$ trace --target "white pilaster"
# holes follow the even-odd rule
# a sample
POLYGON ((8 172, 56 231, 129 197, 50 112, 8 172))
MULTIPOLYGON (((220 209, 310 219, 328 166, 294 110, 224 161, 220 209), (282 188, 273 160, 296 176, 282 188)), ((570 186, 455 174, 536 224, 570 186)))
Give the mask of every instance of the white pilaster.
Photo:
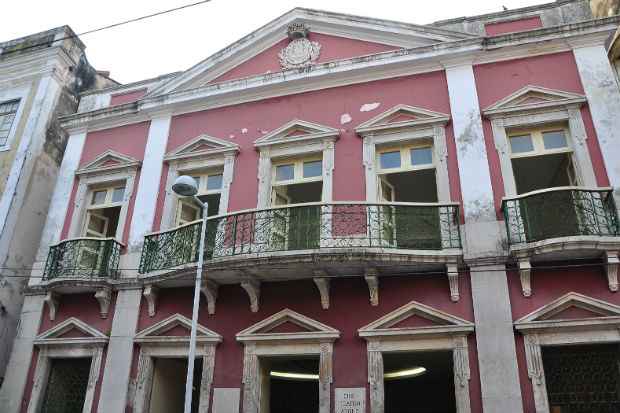
POLYGON ((13 344, 13 348, 7 369, 7 374, 0 390, 0 410, 4 413, 17 413, 21 411, 21 404, 31 363, 33 348, 33 342, 39 330, 42 318, 43 300, 44 296, 40 295, 34 296, 26 296, 23 304, 18 333, 13 344))
POLYGON ((473 69, 470 64, 446 68, 454 132, 456 142, 465 218, 465 258, 471 269, 472 296, 475 316, 477 345, 484 413, 523 412, 506 273, 504 265, 486 266, 485 261, 501 261, 506 253, 502 247, 503 231, 501 224, 496 218, 491 180, 473 69))
POLYGON ((134 252, 139 251, 142 245, 145 234, 152 231, 153 224, 163 165, 163 159, 165 154, 168 138, 171 120, 171 116, 164 116, 152 119, 149 130, 148 138, 144 154, 141 173, 137 191, 129 236, 129 251, 134 252))
POLYGON ((578 47, 573 50, 579 73, 585 92, 604 161, 611 184, 614 188, 616 202, 620 201, 620 116, 620 93, 613 70, 609 62, 605 48, 601 45, 594 46, 578 47))
POLYGON ((100 413, 116 413, 125 411, 130 371, 133 358, 134 335, 136 331, 142 293, 141 289, 119 290, 116 301, 115 312, 108 347, 104 373, 101 388, 98 411, 100 413))

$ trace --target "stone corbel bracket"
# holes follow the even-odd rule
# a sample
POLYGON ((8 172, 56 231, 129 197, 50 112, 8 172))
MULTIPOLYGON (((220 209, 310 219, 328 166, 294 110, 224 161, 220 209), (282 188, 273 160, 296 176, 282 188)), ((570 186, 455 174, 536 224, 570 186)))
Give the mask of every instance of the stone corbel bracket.
POLYGON ((330 281, 325 271, 321 270, 317 270, 314 274, 318 277, 313 278, 314 282, 318 289, 320 294, 321 302, 322 309, 326 310, 329 309, 330 303, 330 281))
POLYGON ((49 317, 51 321, 55 320, 59 305, 59 296, 58 294, 51 291, 49 291, 46 295, 43 302, 47 303, 49 310, 49 317))
POLYGON ((112 296, 112 292, 111 288, 107 287, 103 287, 96 290, 94 297, 98 301, 100 308, 100 315, 103 319, 107 318, 109 311, 112 296))
POLYGON ((364 277, 369 288, 370 304, 373 306, 378 306, 379 302, 379 284, 378 273, 375 268, 368 268, 365 273, 364 277))
POLYGON ((606 273, 608 282, 609 290, 612 292, 617 292, 619 288, 618 279, 618 270, 620 262, 618 251, 607 251, 606 256, 606 273))
POLYGON ((458 276, 459 278, 458 268, 457 264, 447 264, 446 267, 449 284, 451 301, 458 302, 460 298, 459 287, 459 281, 458 276))
POLYGON ((148 309, 148 316, 153 317, 156 313, 156 306, 158 295, 159 290, 156 286, 152 285, 146 285, 144 288, 143 295, 147 301, 148 309))
POLYGON ((250 307, 251 311, 255 313, 259 311, 260 291, 260 282, 254 279, 250 279, 245 281, 241 282, 241 287, 245 290, 248 295, 250 302, 250 307))
POLYGON ((215 314, 215 310, 218 293, 218 284, 211 280, 207 280, 203 286, 202 285, 201 291, 207 300, 208 314, 211 315, 215 314))
POLYGON ((529 297, 532 295, 531 278, 532 267, 529 258, 523 258, 518 260, 518 264, 522 293, 524 297, 529 297))

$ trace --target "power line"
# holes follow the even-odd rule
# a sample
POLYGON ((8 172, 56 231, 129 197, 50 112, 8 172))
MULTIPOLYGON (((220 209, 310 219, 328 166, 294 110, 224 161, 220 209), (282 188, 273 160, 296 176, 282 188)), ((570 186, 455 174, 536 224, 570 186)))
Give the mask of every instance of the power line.
POLYGON ((113 28, 151 18, 200 5, 211 1, 213 0, 204 0, 192 3, 169 9, 134 18, 111 24, 97 28, 88 30, 87 31, 57 39, 51 42, 47 41, 48 42, 37 43, 16 49, 7 51, 0 53, 0 56, 4 56, 30 49, 45 46, 49 47, 52 44, 56 42, 67 40, 113 28))

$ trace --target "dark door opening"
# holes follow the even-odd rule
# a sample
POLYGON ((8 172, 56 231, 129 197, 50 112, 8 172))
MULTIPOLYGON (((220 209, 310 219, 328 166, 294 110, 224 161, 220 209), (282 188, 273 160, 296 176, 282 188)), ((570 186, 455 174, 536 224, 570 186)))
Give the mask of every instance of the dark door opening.
POLYGON ((542 352, 543 364, 550 409, 551 413, 616 413, 620 411, 620 344, 598 344, 596 345, 584 345, 543 347, 542 352))
POLYGON ((451 351, 431 351, 427 352, 408 352, 384 353, 384 377, 385 413, 456 413, 456 406, 453 367, 453 356, 451 351))
POLYGON ((48 381, 42 406, 41 413, 80 413, 83 411, 89 377, 91 364, 91 358, 68 358, 64 359, 52 359, 48 381))
POLYGON ((295 358, 283 357, 264 358, 260 360, 261 368, 261 413, 316 413, 319 409, 319 362, 318 357, 304 357, 296 356, 295 358))
MULTIPOLYGON (((154 361, 153 376, 153 381, 151 393, 149 413, 183 413, 184 407, 185 388, 187 369, 187 360, 180 358, 156 358, 154 361)), ((194 371, 191 413, 197 413, 198 411, 202 370, 202 359, 198 358, 195 360, 194 371)))

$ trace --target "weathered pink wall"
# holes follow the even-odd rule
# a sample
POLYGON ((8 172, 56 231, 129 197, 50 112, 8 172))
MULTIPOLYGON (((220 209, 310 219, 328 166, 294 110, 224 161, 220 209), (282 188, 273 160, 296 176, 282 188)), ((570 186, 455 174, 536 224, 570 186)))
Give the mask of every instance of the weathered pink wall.
POLYGON ((110 100, 110 106, 119 105, 136 101, 143 97, 147 92, 147 88, 142 88, 144 89, 139 89, 134 91, 112 94, 110 100))
MULTIPOLYGON (((254 147, 255 140, 295 118, 327 125, 341 130, 335 149, 335 161, 333 198, 337 201, 354 201, 365 200, 365 180, 362 159, 362 139, 353 131, 357 125, 399 104, 406 104, 449 114, 450 110, 445 71, 437 72, 335 88, 270 99, 222 108, 176 116, 172 119, 167 151, 171 151, 201 134, 205 134, 237 143, 241 147, 235 163, 234 179, 231 188, 229 211, 256 208, 258 185, 257 178, 258 154, 254 147), (362 105, 376 102, 381 104, 375 110, 360 112, 362 105), (342 114, 350 114, 352 121, 343 125, 340 121, 342 114)), ((449 124, 446 132, 448 148, 452 200, 460 201, 460 188, 458 184, 458 167, 452 128, 449 124)), ((154 230, 159 229, 163 199, 160 195, 158 202, 158 217, 154 230)))
MULTIPOLYGON (((474 66, 474 72, 481 111, 503 98, 528 85, 538 86, 570 92, 584 94, 583 88, 579 76, 574 56, 570 51, 556 54, 519 59, 474 66)), ((504 195, 503 182, 498 154, 495 148, 491 125, 489 119, 483 119, 483 127, 497 214, 499 219, 503 219, 501 212, 501 199, 504 195)), ((587 105, 581 110, 588 137, 587 143, 598 185, 605 186, 609 184, 596 134, 587 105)))
MULTIPOLYGON (((513 320, 516 320, 534 311, 556 299, 570 292, 575 292, 609 302, 616 305, 620 305, 620 294, 609 292, 604 268, 599 264, 585 264, 581 267, 550 269, 534 269, 532 273, 532 296, 527 298, 522 295, 520 280, 518 271, 508 271, 508 278, 509 291, 513 320)), ((521 334, 515 333, 516 346, 521 388, 525 412, 535 412, 532 386, 527 374, 527 368, 523 338, 521 334)))
MULTIPOLYGON (((457 303, 451 302, 447 278, 439 276, 384 277, 381 281, 379 306, 373 307, 369 302, 367 285, 361 277, 332 280, 330 288, 330 310, 321 309, 319 293, 311 280, 289 282, 265 283, 261 284, 260 310, 256 313, 251 313, 247 294, 239 285, 221 285, 219 292, 215 315, 207 315, 206 302, 202 299, 199 319, 200 323, 223 336, 223 342, 217 346, 213 387, 242 387, 243 345, 234 339, 237 333, 287 307, 339 330, 342 336, 334 343, 333 368, 334 381, 331 388, 367 386, 367 367, 366 342, 357 336, 358 329, 403 305, 414 300, 468 320, 473 320, 473 312, 468 274, 463 273, 460 278, 461 300, 457 303)), ((146 303, 142 301, 138 332, 178 312, 191 319, 192 290, 188 288, 160 290, 156 315, 149 318, 146 303)), ((469 341, 471 376, 471 386, 472 412, 481 413, 480 390, 475 339, 471 337, 469 341)), ((133 374, 136 374, 134 359, 133 374)))
MULTIPOLYGON (((398 49, 398 46, 394 46, 323 34, 311 32, 308 37, 310 41, 318 41, 321 45, 320 53, 317 63, 320 63, 389 51, 398 49)), ((278 55, 282 49, 288 45, 290 40, 286 38, 229 71, 216 78, 212 83, 258 75, 283 71, 279 63, 279 59, 278 55)))
POLYGON ((484 25, 486 34, 490 36, 500 35, 501 34, 517 32, 542 28, 543 26, 540 16, 532 17, 509 21, 504 22, 490 23, 484 25))
MULTIPOLYGON (((129 156, 141 161, 143 160, 146 143, 148 136, 149 122, 143 122, 99 131, 88 133, 86 139, 80 162, 80 167, 84 166, 108 150, 112 150, 124 155, 129 156)), ((61 235, 61 239, 67 238, 74 212, 75 199, 78 183, 78 178, 76 177, 72 191, 63 228, 61 235)), ((136 177, 129 205, 122 242, 127 242, 129 228, 130 228, 135 196, 138 190, 140 173, 138 173, 136 177)))

